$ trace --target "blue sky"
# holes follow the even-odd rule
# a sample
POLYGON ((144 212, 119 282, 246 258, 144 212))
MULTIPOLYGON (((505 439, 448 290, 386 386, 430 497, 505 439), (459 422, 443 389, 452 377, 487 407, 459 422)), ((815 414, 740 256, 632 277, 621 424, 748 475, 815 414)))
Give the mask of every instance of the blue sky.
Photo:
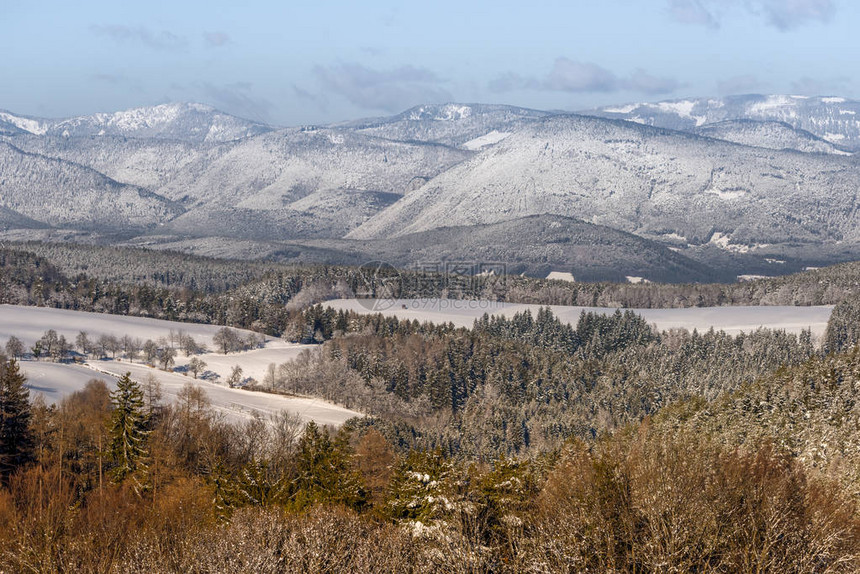
POLYGON ((330 122, 399 112, 415 104, 447 101, 501 103, 544 109, 579 110, 607 104, 739 93, 782 93, 860 96, 856 58, 859 46, 860 3, 847 0, 644 0, 481 2, 438 0, 432 3, 393 1, 300 1, 246 2, 213 0, 87 1, 0 0, 0 108, 28 115, 62 117, 176 101, 200 101, 241 116, 282 125, 330 122))

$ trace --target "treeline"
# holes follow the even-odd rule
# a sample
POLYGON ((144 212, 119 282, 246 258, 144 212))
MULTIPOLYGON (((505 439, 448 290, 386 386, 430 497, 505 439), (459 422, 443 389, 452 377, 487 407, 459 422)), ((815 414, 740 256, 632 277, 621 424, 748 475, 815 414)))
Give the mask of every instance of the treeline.
POLYGON ((0 249, 0 303, 41 306, 65 309, 159 318, 169 320, 234 326, 279 335, 289 315, 283 304, 303 289, 301 278, 272 278, 271 283, 277 286, 280 296, 261 292, 259 287, 252 289, 248 287, 216 294, 209 294, 184 287, 153 286, 146 283, 134 284, 117 283, 85 275, 70 278, 44 258, 32 254, 0 249))
MULTIPOLYGON (((485 299, 521 303, 638 308, 661 308, 736 305, 812 305, 835 304, 860 291, 860 263, 847 263, 791 275, 730 284, 578 283, 513 276, 484 275, 471 277, 407 270, 370 273, 356 268, 318 265, 298 266, 262 261, 251 262, 212 259, 177 253, 140 249, 33 242, 18 244, 0 250, 0 297, 11 287, 17 300, 27 298, 19 291, 22 281, 32 304, 72 305, 82 291, 65 288, 41 293, 32 291, 34 281, 18 276, 37 260, 51 268, 39 270, 41 281, 49 286, 63 276, 71 283, 85 282, 87 293, 93 289, 92 280, 99 284, 104 292, 100 307, 111 312, 145 312, 174 317, 249 327, 252 322, 261 321, 271 331, 277 327, 277 319, 259 301, 281 304, 294 300, 299 308, 339 296, 371 296, 384 293, 403 298, 444 297, 459 299, 485 299), (132 286, 146 288, 140 295, 117 293, 120 286, 127 292, 132 286)), ((84 298, 80 304, 97 304, 84 298)))
POLYGON ((263 389, 320 396, 377 417, 371 424, 402 448, 442 448, 447 454, 489 460, 497 456, 551 451, 571 436, 591 439, 652 414, 673 401, 696 396, 711 400, 784 365, 798 365, 817 353, 808 330, 798 335, 763 329, 735 336, 712 331, 702 333, 679 330, 655 333, 642 318, 628 311, 605 315, 584 312, 576 328, 562 323, 546 308, 534 316, 527 312, 508 318, 482 317, 472 329, 399 320, 378 315, 361 315, 315 306, 296 316, 295 333, 313 333, 325 344, 315 352, 306 352, 295 360, 271 369, 262 384, 263 389))
POLYGON ((0 524, 0 570, 15 571, 238 573, 321 572, 663 572, 667 571, 854 572, 859 568, 860 524, 851 499, 792 457, 766 445, 748 443, 744 451, 725 447, 689 430, 662 434, 646 422, 588 443, 574 440, 545 455, 520 459, 498 458, 488 463, 448 458, 440 449, 399 452, 373 428, 348 426, 334 432, 284 415, 234 426, 217 419, 201 389, 188 385, 171 406, 160 403, 157 388, 122 378, 113 393, 97 380, 52 408, 40 402, 30 405, 14 360, 0 363, 0 524))

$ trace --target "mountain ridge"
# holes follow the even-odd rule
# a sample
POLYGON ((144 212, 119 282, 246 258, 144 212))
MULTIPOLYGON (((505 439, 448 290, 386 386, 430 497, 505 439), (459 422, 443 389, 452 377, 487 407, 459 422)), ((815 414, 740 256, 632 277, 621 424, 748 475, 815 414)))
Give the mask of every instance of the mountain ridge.
MULTIPOLYGON (((395 246, 408 235, 446 246, 444 227, 469 246, 463 228, 488 236, 479 226, 541 229, 529 217, 564 217, 634 235, 723 270, 771 269, 770 261, 791 257, 795 267, 805 261, 842 260, 860 246, 856 190, 860 188, 860 166, 842 140, 837 144, 795 125, 859 103, 844 99, 808 98, 794 104, 782 96, 737 96, 727 106, 712 98, 700 104, 687 100, 606 108, 604 116, 553 112, 493 104, 445 104, 416 106, 396 115, 321 126, 277 128, 237 118, 200 104, 172 104, 62 120, 46 120, 0 112, 0 142, 12 147, 0 154, 0 206, 12 210, 2 222, 6 228, 20 221, 25 235, 43 226, 98 234, 99 228, 140 234, 144 240, 176 244, 218 235, 244 241, 290 241, 319 246, 316 255, 351 251, 350 242, 373 241, 379 250, 399 256, 395 246), (774 112, 765 120, 742 117, 755 105, 774 112), (794 124, 775 118, 789 109, 795 112, 794 124), (653 118, 635 117, 637 110, 651 111, 653 118)), ((538 259, 547 255, 518 232, 508 256, 518 261, 516 248, 538 259)), ((536 259, 528 269, 543 269, 536 259)))
POLYGON ((833 144, 841 145, 852 152, 860 149, 860 101, 834 96, 808 96, 747 94, 714 98, 690 98, 602 107, 581 112, 588 115, 629 121, 681 131, 689 131, 718 121, 744 119, 785 122, 795 128, 807 131, 833 144))

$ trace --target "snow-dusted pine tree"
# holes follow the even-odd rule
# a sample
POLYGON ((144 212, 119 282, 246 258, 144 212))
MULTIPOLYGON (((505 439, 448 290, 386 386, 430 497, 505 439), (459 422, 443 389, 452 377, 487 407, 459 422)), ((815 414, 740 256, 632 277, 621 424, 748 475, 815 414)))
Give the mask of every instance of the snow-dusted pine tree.
POLYGON ((121 482, 130 476, 134 477, 136 490, 141 490, 145 481, 141 479, 141 475, 145 476, 147 468, 147 440, 149 432, 147 428, 148 423, 143 392, 139 384, 130 378, 130 373, 126 373, 118 382, 116 390, 111 392, 113 407, 110 432, 111 436, 110 455, 114 465, 112 472, 115 482, 121 482))

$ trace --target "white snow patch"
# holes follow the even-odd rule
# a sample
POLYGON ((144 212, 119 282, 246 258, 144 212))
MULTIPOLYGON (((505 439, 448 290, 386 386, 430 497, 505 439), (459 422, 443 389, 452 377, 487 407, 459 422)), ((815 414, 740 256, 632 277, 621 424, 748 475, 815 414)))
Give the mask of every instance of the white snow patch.
POLYGON ((758 113, 762 113, 766 114, 780 108, 791 107, 796 106, 796 100, 799 97, 793 96, 772 95, 767 97, 765 101, 756 103, 750 106, 749 112, 754 114, 758 113))
POLYGON ((731 244, 731 238, 729 235, 719 232, 715 232, 710 239, 709 243, 721 249, 728 251, 739 253, 748 253, 751 247, 744 245, 739 245, 731 244))
POLYGON ((786 262, 787 261, 777 259, 769 258, 765 258, 765 261, 772 264, 785 264, 786 262))
POLYGON ((467 106, 448 105, 443 108, 443 113, 438 119, 450 121, 451 120, 457 120, 466 118, 471 116, 472 112, 471 107, 467 106))
POLYGON ((765 275, 749 274, 737 275, 738 281, 744 282, 749 281, 753 281, 755 280, 769 278, 770 276, 765 275))
POLYGON ((833 143, 841 141, 845 139, 845 134, 826 132, 822 137, 826 140, 833 143))
POLYGON ((746 195, 746 190, 733 190, 729 191, 716 188, 710 188, 704 191, 706 194, 715 195, 721 199, 726 200, 730 200, 737 199, 746 195))
POLYGON ((553 280, 562 280, 564 281, 575 282, 575 279, 572 273, 568 272, 552 271, 547 275, 546 279, 553 280))
POLYGON ((463 144, 462 147, 469 150, 479 150, 485 147, 498 143, 512 134, 509 132, 500 132, 496 130, 492 130, 491 132, 473 139, 463 144))
POLYGON ((649 283, 650 283, 650 281, 642 277, 638 276, 626 276, 627 281, 632 284, 649 283))
POLYGON ((671 102, 661 102, 655 105, 663 111, 674 113, 685 118, 691 118, 692 111, 696 104, 696 102, 688 100, 681 100, 683 101, 671 102))
POLYGON ((823 97, 822 99, 821 97, 821 102, 826 103, 845 103, 847 99, 840 97, 823 97))
POLYGON ((840 109, 839 112, 840 115, 856 115, 856 111, 854 110, 840 109))

